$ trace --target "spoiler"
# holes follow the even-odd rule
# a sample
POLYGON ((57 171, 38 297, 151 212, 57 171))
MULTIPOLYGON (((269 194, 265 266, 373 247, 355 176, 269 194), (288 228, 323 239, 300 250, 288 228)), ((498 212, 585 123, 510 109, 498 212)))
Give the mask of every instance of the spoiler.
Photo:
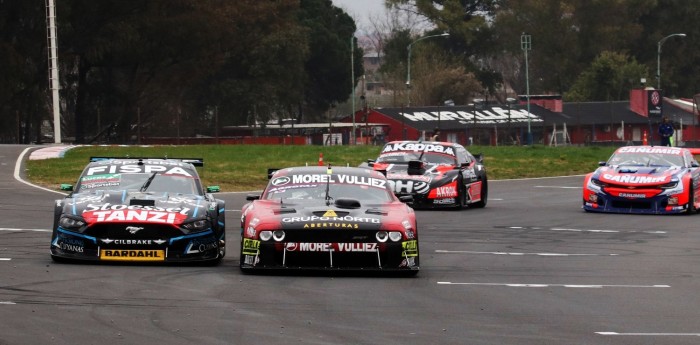
POLYGON ((121 157, 94 156, 90 158, 89 162, 95 162, 99 161, 115 159, 130 160, 138 160, 140 163, 144 160, 153 160, 157 159, 162 160, 172 160, 179 161, 185 163, 189 163, 197 167, 203 167, 204 163, 203 162, 203 158, 180 158, 158 157, 127 157, 129 156, 121 157))
POLYGON ((268 168, 267 171, 267 175, 268 179, 272 179, 271 178, 276 171, 280 170, 280 168, 268 168))
POLYGON ((700 155, 700 148, 688 148, 688 150, 692 153, 690 154, 696 155, 700 155))

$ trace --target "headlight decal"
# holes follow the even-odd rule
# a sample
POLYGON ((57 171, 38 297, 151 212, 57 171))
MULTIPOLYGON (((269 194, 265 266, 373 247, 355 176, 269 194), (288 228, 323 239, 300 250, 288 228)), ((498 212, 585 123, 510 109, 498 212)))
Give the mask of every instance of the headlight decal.
POLYGON ((180 240, 192 238, 195 237, 212 235, 210 234, 214 233, 210 230, 207 230, 207 231, 199 233, 186 235, 172 238, 169 241, 169 245, 171 245, 175 242, 180 240))
POLYGON ((84 238, 91 241, 96 244, 97 244, 97 239, 94 237, 81 234, 70 231, 67 230, 59 227, 57 230, 57 232, 59 232, 69 236, 79 237, 80 238, 84 238))

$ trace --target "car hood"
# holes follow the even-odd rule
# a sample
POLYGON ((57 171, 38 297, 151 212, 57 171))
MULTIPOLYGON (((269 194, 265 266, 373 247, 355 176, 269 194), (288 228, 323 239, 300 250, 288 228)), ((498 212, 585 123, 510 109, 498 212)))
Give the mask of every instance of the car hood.
POLYGON ((598 169, 596 176, 600 181, 611 184, 634 185, 646 186, 663 184, 668 183, 677 175, 681 173, 683 169, 679 167, 669 166, 656 166, 652 167, 642 166, 612 166, 608 167, 602 167, 598 169))
POLYGON ((191 218, 200 218, 206 216, 206 210, 215 208, 216 204, 209 204, 202 196, 149 192, 108 192, 76 193, 62 201, 64 214, 70 214, 83 217, 88 224, 98 222, 128 222, 180 224, 191 218))
POLYGON ((345 229, 361 229, 366 230, 392 228, 397 228, 406 217, 406 206, 402 203, 398 202, 379 204, 365 204, 358 207, 340 207, 334 204, 328 205, 323 201, 315 202, 294 203, 286 202, 280 205, 279 201, 260 200, 254 202, 246 211, 251 218, 261 223, 270 223, 265 227, 272 228, 281 226, 282 229, 328 229, 336 228, 340 230, 345 229))
POLYGON ((374 167, 375 170, 384 170, 388 179, 397 180, 410 180, 428 182, 441 179, 447 176, 450 171, 454 171, 454 166, 441 164, 439 165, 426 163, 424 171, 422 174, 409 174, 408 169, 408 164, 396 164, 376 163, 374 167))

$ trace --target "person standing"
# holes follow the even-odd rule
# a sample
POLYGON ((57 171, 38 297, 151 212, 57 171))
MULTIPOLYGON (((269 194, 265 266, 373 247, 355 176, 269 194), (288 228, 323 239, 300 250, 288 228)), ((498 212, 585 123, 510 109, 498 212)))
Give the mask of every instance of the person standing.
POLYGON ((672 124, 667 117, 663 116, 662 122, 659 126, 658 131, 660 138, 660 146, 672 146, 671 142, 671 138, 674 133, 674 129, 672 124))
POLYGON ((434 131, 432 136, 431 137, 431 141, 439 141, 440 139, 440 130, 436 128, 434 131))

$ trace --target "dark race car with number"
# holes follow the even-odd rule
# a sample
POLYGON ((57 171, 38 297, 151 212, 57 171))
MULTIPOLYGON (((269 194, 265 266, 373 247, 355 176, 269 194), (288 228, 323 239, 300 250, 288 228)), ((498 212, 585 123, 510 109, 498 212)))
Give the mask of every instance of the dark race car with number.
POLYGON ((607 162, 599 162, 600 167, 596 171, 585 176, 583 187, 583 210, 590 212, 639 213, 655 214, 695 213, 700 204, 700 174, 699 165, 693 155, 699 153, 700 149, 689 149, 673 147, 627 146, 616 150, 607 162))
POLYGON ((271 269, 357 270, 368 271, 402 272, 408 275, 415 275, 419 269, 418 235, 414 211, 390 191, 385 176, 372 170, 352 167, 295 167, 271 171, 268 185, 261 195, 248 195, 249 203, 243 206, 241 219, 242 231, 240 266, 244 272, 271 269))
POLYGON ((90 260, 96 261, 147 262, 203 262, 217 264, 225 255, 225 201, 216 199, 209 193, 218 191, 218 187, 209 187, 203 190, 195 165, 203 165, 202 159, 117 158, 91 158, 91 162, 84 169, 75 186, 62 184, 62 190, 73 191, 67 197, 55 201, 54 221, 50 249, 51 257, 56 261, 90 260))
POLYGON ((397 196, 411 195, 413 199, 412 207, 417 208, 437 208, 442 207, 461 208, 465 206, 480 208, 486 207, 488 196, 488 179, 481 155, 473 155, 460 144, 446 142, 394 141, 386 144, 377 159, 368 161, 368 166, 377 171, 384 172, 389 180, 390 187, 397 196))

